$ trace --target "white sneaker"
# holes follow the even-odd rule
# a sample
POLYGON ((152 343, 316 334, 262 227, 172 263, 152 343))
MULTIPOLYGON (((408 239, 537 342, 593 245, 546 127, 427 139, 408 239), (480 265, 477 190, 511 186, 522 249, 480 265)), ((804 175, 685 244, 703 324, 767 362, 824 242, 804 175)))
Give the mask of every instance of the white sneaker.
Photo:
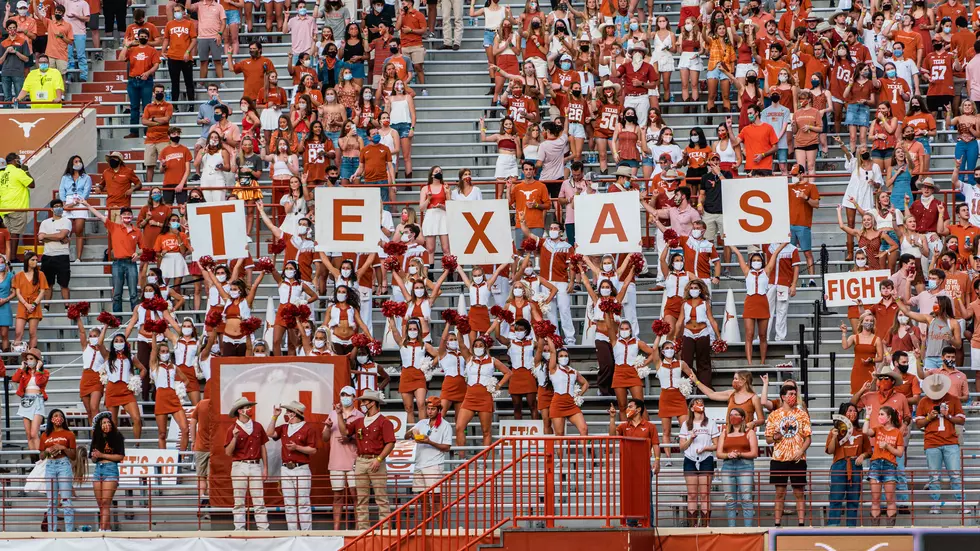
POLYGON ((933 515, 937 515, 941 514, 941 508, 937 505, 935 505, 930 508, 929 513, 929 514, 933 515))

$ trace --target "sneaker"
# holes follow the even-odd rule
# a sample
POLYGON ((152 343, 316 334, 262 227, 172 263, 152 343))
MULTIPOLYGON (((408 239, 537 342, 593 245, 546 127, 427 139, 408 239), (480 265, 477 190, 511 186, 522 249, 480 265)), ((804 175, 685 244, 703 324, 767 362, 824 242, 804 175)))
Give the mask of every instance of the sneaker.
POLYGON ((565 338, 564 341, 565 346, 572 346, 576 345, 576 340, 573 338, 565 338))
POLYGON ((813 287, 817 287, 816 281, 812 279, 811 279, 808 285, 808 287, 815 288, 813 287))
POLYGON ((932 515, 937 515, 941 514, 941 508, 937 505, 933 505, 929 510, 929 514, 932 515))

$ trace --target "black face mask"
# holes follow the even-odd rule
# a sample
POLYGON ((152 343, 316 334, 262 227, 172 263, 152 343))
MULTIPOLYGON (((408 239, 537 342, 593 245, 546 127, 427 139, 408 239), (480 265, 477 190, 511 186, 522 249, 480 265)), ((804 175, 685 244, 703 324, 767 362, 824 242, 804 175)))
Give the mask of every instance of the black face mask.
POLYGON ((870 160, 871 156, 870 152, 869 152, 866 151, 861 154, 861 159, 865 161, 870 160))
POLYGON ((326 56, 329 58, 336 58, 337 54, 337 51, 333 50, 329 50, 326 52, 326 56))
POLYGON ((171 135, 169 138, 171 142, 175 144, 179 143, 181 136, 179 135, 171 135))
POLYGON ((159 101, 163 101, 165 97, 165 93, 161 92, 158 92, 154 94, 154 96, 155 100, 159 101))
POLYGON ((329 182, 333 185, 337 185, 336 184, 339 179, 339 177, 337 176, 328 176, 327 178, 329 182))
POLYGON ((755 75, 749 75, 745 77, 746 82, 750 83, 751 84, 755 84, 757 81, 758 77, 755 75))
POLYGON ((532 29, 538 30, 541 26, 541 23, 537 21, 533 21, 531 25, 532 29))
POLYGON ((146 45, 148 42, 148 38, 146 37, 140 37, 138 40, 141 45, 146 45))
POLYGON ((632 115, 634 116, 627 116, 625 117, 625 121, 632 124, 637 124, 638 120, 638 116, 632 115))
POLYGON ((392 54, 396 54, 398 51, 398 47, 396 46, 390 46, 389 49, 392 54))
POLYGON ((55 19, 59 21, 61 21, 63 18, 63 14, 55 13, 55 19))
POLYGON ((222 120, 224 116, 223 113, 219 112, 215 112, 214 115, 214 120, 217 122, 222 120))
POLYGON ((203 198, 195 196, 188 199, 188 203, 200 203, 204 202, 203 198))
POLYGON ((121 161, 117 158, 113 157, 108 160, 108 163, 110 167, 114 169, 119 167, 121 165, 121 161))
POLYGON ((572 95, 577 98, 580 97, 581 97, 582 93, 581 90, 572 90, 572 95))
POLYGON ((580 46, 580 51, 584 53, 588 53, 590 49, 590 46, 587 44, 580 46))
POLYGON ((443 181, 443 174, 441 172, 433 174, 433 179, 441 181, 443 181))

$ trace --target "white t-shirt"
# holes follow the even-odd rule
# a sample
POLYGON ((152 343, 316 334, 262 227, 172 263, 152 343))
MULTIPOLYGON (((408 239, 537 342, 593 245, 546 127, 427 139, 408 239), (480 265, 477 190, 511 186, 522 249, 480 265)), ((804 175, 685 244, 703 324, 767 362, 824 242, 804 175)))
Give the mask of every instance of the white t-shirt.
POLYGON ((698 463, 703 461, 715 453, 711 451, 697 453, 697 450, 712 446, 712 440, 720 436, 720 432, 716 422, 710 419, 706 419, 704 426, 694 424, 692 429, 688 432, 687 423, 681 423, 680 439, 688 439, 692 433, 695 439, 688 448, 684 451, 684 456, 698 463))
MULTIPOLYGON (((425 435, 433 442, 439 444, 452 444, 454 435, 454 430, 449 421, 444 418, 438 427, 434 428, 430 428, 429 424, 430 420, 426 418, 419 421, 412 430, 416 433, 425 435)), ((431 467, 438 467, 442 468, 447 460, 448 452, 442 452, 428 444, 418 443, 415 465, 416 470, 431 467)))
MULTIPOLYGON (((66 217, 62 216, 58 221, 53 218, 48 218, 42 221, 39 226, 38 233, 54 234, 62 230, 68 230, 71 234, 72 225, 72 221, 66 217)), ((44 256, 54 256, 69 255, 70 248, 69 244, 55 241, 44 242, 44 256)))

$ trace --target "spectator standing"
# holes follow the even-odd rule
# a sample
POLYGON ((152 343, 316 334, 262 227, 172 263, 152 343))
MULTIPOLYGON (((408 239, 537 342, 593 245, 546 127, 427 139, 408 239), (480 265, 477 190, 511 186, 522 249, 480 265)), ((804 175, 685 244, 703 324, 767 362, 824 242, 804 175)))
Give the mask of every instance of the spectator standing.
POLYGON ((200 78, 203 82, 207 77, 209 62, 213 62, 216 76, 220 80, 223 76, 221 37, 226 23, 226 13, 220 3, 214 0, 202 0, 204 1, 191 4, 189 10, 197 12, 198 28, 198 39, 197 48, 200 67, 200 78))
POLYGON ((104 12, 105 22, 104 28, 107 40, 109 39, 110 35, 117 45, 121 43, 120 34, 125 32, 126 26, 126 14, 129 4, 129 0, 101 0, 104 12))
MULTIPOLYGON (((7 38, 0 43, 3 52, 0 56, 0 80, 2 80, 4 99, 11 102, 17 97, 24 84, 24 76, 31 56, 30 44, 22 34, 17 32, 17 23, 13 20, 7 20, 5 26, 7 33, 7 38)), ((10 108, 20 109, 20 103, 14 103, 10 108)))
POLYGON ((74 44, 74 26, 72 22, 65 19, 66 6, 59 4, 55 6, 54 20, 47 22, 47 39, 45 52, 49 57, 50 63, 64 75, 68 71, 70 57, 69 50, 74 44))
POLYGON ((312 57, 316 54, 314 42, 317 28, 316 19, 308 14, 306 2, 301 0, 297 5, 297 15, 294 17, 285 16, 287 17, 285 30, 290 34, 291 40, 291 61, 290 65, 297 65, 301 53, 309 53, 312 57))
POLYGON ((193 157, 189 149, 180 143, 182 131, 179 127, 170 127, 168 131, 169 142, 160 153, 160 161, 163 172, 163 202, 169 205, 184 204, 187 200, 187 192, 185 188, 190 174, 190 168, 193 157))
POLYGON ((142 188, 142 184, 132 168, 125 164, 122 154, 117 151, 113 151, 106 158, 109 167, 102 174, 101 191, 107 194, 106 205, 109 211, 108 216, 110 220, 117 221, 122 217, 118 209, 122 207, 131 207, 132 194, 142 188))
POLYGON ((776 155, 780 171, 783 176, 788 175, 787 167, 788 149, 788 141, 787 137, 793 116, 791 111, 780 103, 780 92, 776 90, 772 90, 769 96, 770 102, 769 106, 762 111, 761 116, 762 120, 773 128, 778 139, 776 155))
POLYGON ((130 207, 124 207, 119 210, 119 223, 113 221, 107 216, 103 215, 90 205, 86 204, 91 212, 104 224, 109 235, 109 242, 111 247, 113 299, 112 312, 122 313, 122 294, 124 282, 129 288, 131 311, 143 299, 138 286, 138 271, 136 261, 138 257, 137 249, 141 239, 141 232, 133 224, 133 213, 130 207))
POLYGON ((59 186, 59 197, 64 203, 65 208, 69 209, 68 218, 72 220, 72 232, 75 236, 76 242, 76 261, 80 261, 83 254, 85 222, 89 217, 89 213, 84 204, 91 194, 93 185, 92 179, 85 171, 84 164, 80 156, 76 155, 69 159, 59 186))
POLYGON ((82 83, 88 81, 88 61, 86 52, 87 36, 87 28, 91 15, 91 10, 86 0, 63 0, 64 16, 71 26, 73 35, 72 43, 69 48, 69 60, 68 69, 79 69, 78 77, 82 83))
POLYGON ((281 481, 287 529, 291 531, 303 530, 308 531, 312 530, 312 512, 310 499, 311 483, 310 459, 317 451, 318 434, 314 428, 305 422, 305 406, 298 402, 292 401, 282 406, 274 406, 272 419, 266 431, 272 434, 271 438, 277 441, 281 440, 281 454, 282 460, 281 481), (275 426, 281 410, 285 410, 284 417, 285 423, 275 426))
POLYGON ((774 513, 775 526, 781 526, 781 522, 787 485, 792 484, 799 526, 803 526, 806 514, 806 504, 804 490, 807 485, 807 475, 806 452, 811 442, 811 423, 808 413, 798 406, 798 391, 796 387, 785 385, 780 390, 780 407, 771 413, 766 421, 765 436, 768 444, 773 445, 773 455, 770 464, 770 483, 776 486, 774 513))
POLYGON ((136 43, 127 43, 117 55, 117 59, 129 61, 127 91, 130 104, 130 120, 131 132, 125 138, 139 138, 139 128, 137 124, 144 109, 151 101, 154 84, 154 77, 160 63, 160 55, 154 47, 148 45, 149 39, 149 33, 145 28, 138 31, 136 43))
MULTIPOLYGON (((401 0, 402 10, 400 27, 402 52, 410 58, 414 67, 417 78, 417 82, 421 85, 425 83, 423 62, 424 63, 425 50, 423 44, 423 37, 428 31, 428 26, 425 16, 414 7, 414 0, 401 0)), ((423 95, 427 95, 427 91, 423 90, 423 95)))
POLYGON ((266 447, 269 438, 263 426, 253 421, 251 414, 256 403, 241 396, 232 405, 229 414, 235 421, 226 434, 224 452, 233 459, 231 471, 234 500, 233 512, 235 531, 245 530, 247 513, 246 493, 250 494, 255 517, 256 528, 261 531, 269 531, 269 524, 264 499, 263 481, 268 475, 268 461, 266 447))
POLYGON ((589 195, 597 193, 598 184, 586 178, 584 172, 584 164, 580 161, 573 161, 570 167, 571 176, 563 182, 557 199, 558 203, 563 209, 565 214, 564 229, 568 243, 574 247, 575 241, 574 202, 577 195, 589 195))
POLYGON ((814 209, 819 207, 820 196, 817 188, 810 180, 810 176, 797 164, 793 169, 795 181, 791 180, 789 188, 789 205, 791 245, 796 246, 805 256, 808 274, 815 275, 814 260, 812 252, 812 222, 814 209))
POLYGON ((346 508, 348 491, 353 492, 356 485, 356 480, 354 476, 354 467, 357 454, 357 447, 351 434, 345 437, 340 434, 339 425, 337 421, 338 416, 342 416, 345 423, 351 424, 354 419, 363 418, 364 414, 355 406, 356 390, 350 386, 344 386, 340 392, 341 408, 330 412, 324 423, 323 440, 329 443, 329 453, 328 466, 333 497, 333 525, 335 530, 342 530, 342 522, 343 512, 346 508))
POLYGON ((226 24, 222 32, 222 36, 226 45, 226 52, 230 53, 238 56, 240 44, 239 32, 241 25, 242 12, 246 4, 250 4, 250 0, 224 0, 219 3, 224 9, 226 24))
POLYGON ((383 203, 389 202, 389 185, 395 182, 391 150, 385 145, 381 143, 381 137, 377 128, 373 127, 368 130, 370 143, 361 148, 359 155, 359 164, 352 178, 360 178, 363 185, 380 188, 381 199, 383 203))
POLYGON ((37 68, 30 71, 25 79, 23 87, 14 101, 18 102, 29 96, 32 109, 43 109, 60 108, 64 97, 65 89, 62 73, 56 69, 50 68, 49 57, 45 54, 41 54, 36 57, 37 68))
POLYGON ((871 456, 871 448, 869 440, 858 427, 858 408, 852 403, 842 403, 839 408, 839 415, 849 420, 851 428, 841 421, 835 421, 833 427, 829 430, 825 450, 827 454, 832 456, 830 498, 831 505, 828 515, 828 526, 840 526, 841 518, 846 513, 846 524, 851 527, 858 525, 858 509, 860 505, 863 466, 871 456))
POLYGON ((146 171, 146 182, 152 182, 156 165, 160 159, 163 149, 167 147, 169 139, 168 132, 169 126, 174 110, 173 105, 165 101, 165 86, 161 83, 153 85, 153 99, 143 110, 141 123, 147 127, 145 139, 144 164, 146 171))
POLYGON ((139 31, 143 29, 147 30, 149 34, 149 44, 152 46, 159 46, 162 42, 162 36, 157 26, 146 21, 146 13, 144 8, 137 8, 133 10, 133 23, 127 26, 124 41, 131 42, 137 39, 139 31))
POLYGON ((27 251, 24 256, 24 269, 13 278, 12 286, 18 301, 18 306, 15 323, 15 341, 22 342, 23 332, 26 325, 29 332, 29 347, 35 347, 37 343, 37 327, 44 314, 40 307, 44 297, 44 293, 49 287, 46 277, 39 268, 39 259, 33 251, 27 251))
MULTIPOLYGON (((393 449, 395 440, 393 423, 381 413, 380 407, 385 401, 378 391, 366 390, 359 399, 366 408, 366 417, 354 418, 348 426, 343 416, 338 415, 336 419, 341 437, 346 438, 353 437, 357 446, 357 457, 355 461, 354 474, 356 478, 356 487, 357 503, 356 510, 358 531, 370 528, 369 503, 372 488, 378 508, 379 519, 387 517, 390 511, 387 490, 387 478, 386 459, 393 449)), ((340 412, 342 407, 339 403, 334 410, 340 412)))
POLYGON ((439 498, 441 493, 439 486, 434 485, 444 477, 444 467, 452 445, 455 433, 454 428, 443 415, 441 402, 439 396, 432 396, 426 399, 425 413, 426 418, 420 420, 409 432, 407 437, 416 440, 416 449, 417 453, 413 483, 413 492, 420 493, 433 486, 433 493, 431 506, 433 511, 438 511, 442 505, 439 498))
POLYGON ((254 41, 249 47, 249 58, 243 60, 237 63, 230 62, 229 66, 237 74, 243 74, 244 80, 244 88, 243 97, 252 100, 257 100, 262 93, 265 83, 267 74, 275 72, 275 68, 270 60, 262 55, 262 44, 254 41))
POLYGON ((89 6, 89 10, 90 14, 87 26, 88 33, 92 39, 93 47, 98 50, 94 55, 95 61, 103 61, 103 57, 100 31, 101 26, 100 21, 100 14, 102 10, 102 0, 86 0, 89 6))
POLYGON ((927 487, 930 491, 930 499, 937 503, 930 508, 930 514, 941 514, 941 505, 946 503, 938 494, 943 467, 950 481, 950 486, 954 493, 952 503, 962 503, 961 456, 957 427, 965 424, 965 416, 959 397, 951 393, 952 383, 951 378, 940 372, 934 372, 923 381, 923 390, 926 395, 919 403, 916 410, 915 425, 924 431, 923 446, 930 474, 929 482, 927 487))
MULTIPOLYGON (((442 0, 443 40, 443 45, 441 49, 446 50, 450 49, 459 50, 463 36, 463 4, 462 0, 442 0)), ((434 4, 431 4, 428 9, 434 10, 434 4)))
MULTIPOLYGON (((70 293, 69 284, 71 275, 70 258, 70 237, 72 229, 72 221, 64 215, 64 201, 56 198, 49 203, 52 216, 42 221, 39 226, 36 240, 45 247, 41 259, 41 270, 50 286, 44 291, 44 300, 50 300, 53 293, 52 285, 56 282, 59 286, 62 299, 66 301, 70 300, 70 293)), ((66 310, 69 304, 65 304, 66 310)))
POLYGON ((192 53, 197 49, 197 23, 187 16, 184 6, 176 4, 173 11, 173 19, 166 24, 163 33, 162 53, 167 59, 167 66, 171 81, 171 96, 173 101, 179 101, 180 95, 180 81, 183 77, 186 101, 191 102, 195 101, 195 90, 192 53))
POLYGON ((9 153, 6 157, 6 166, 0 174, 0 215, 6 228, 10 232, 13 245, 13 257, 9 258, 13 261, 19 250, 21 239, 26 227, 29 213, 25 209, 30 209, 30 189, 35 187, 34 179, 22 165, 18 153, 9 153))
POLYGON ((205 393, 205 398, 198 402, 190 416, 190 426, 189 433, 193 435, 193 444, 194 458, 196 469, 198 493, 201 498, 202 505, 207 503, 208 497, 208 482, 212 444, 213 428, 211 420, 211 406, 210 393, 205 393))
POLYGON ((755 176, 772 176, 773 157, 778 148, 779 139, 773 127, 763 121, 759 107, 755 104, 750 104, 747 109, 747 116, 750 124, 746 127, 741 129, 735 141, 732 145, 736 147, 741 143, 745 149, 745 169, 755 176))
MULTIPOLYGON (((970 100, 976 102, 980 101, 980 55, 975 55, 966 65, 965 71, 968 89, 967 90, 970 100)), ((973 44, 973 50, 976 54, 980 54, 980 39, 973 44)))
POLYGON ((508 183, 507 194, 510 206, 516 210, 515 225, 517 237, 515 243, 522 244, 524 236, 521 230, 521 220, 529 228, 532 234, 538 237, 543 237, 545 225, 545 215, 551 205, 551 198, 547 187, 535 178, 536 167, 533 162, 525 160, 522 167, 524 179, 515 184, 508 183))
POLYGON ((541 124, 545 139, 539 146, 536 167, 541 171, 540 176, 541 180, 555 183, 546 184, 550 195, 557 196, 560 192, 561 182, 565 177, 565 151, 568 145, 568 136, 556 122, 550 121, 541 124))
POLYGON ((73 470, 72 466, 77 454, 75 435, 68 426, 65 414, 60 409, 52 409, 46 427, 40 438, 41 458, 47 460, 45 474, 49 486, 47 491, 48 501, 47 515, 50 532, 57 532, 59 513, 59 508, 64 520, 65 532, 74 532, 74 509, 72 504, 73 484, 73 470))

